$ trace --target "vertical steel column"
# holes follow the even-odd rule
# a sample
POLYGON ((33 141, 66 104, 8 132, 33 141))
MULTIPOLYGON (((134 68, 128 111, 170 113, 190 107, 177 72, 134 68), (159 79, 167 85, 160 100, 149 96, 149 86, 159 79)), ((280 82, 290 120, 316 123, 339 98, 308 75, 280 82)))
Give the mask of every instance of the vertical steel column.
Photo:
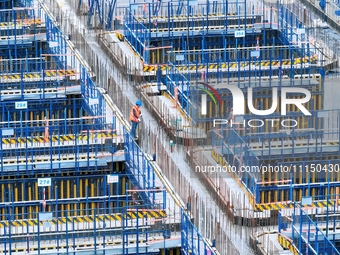
POLYGON ((139 253, 139 215, 138 206, 136 206, 136 249, 138 255, 139 253))
POLYGON ((37 239, 38 243, 38 255, 40 255, 41 249, 41 243, 40 228, 40 214, 38 210, 37 214, 38 226, 38 232, 37 237, 38 241, 37 239))
MULTIPOLYGON (((273 53, 275 46, 275 39, 273 36, 272 41, 272 46, 269 53, 269 63, 270 61, 269 68, 269 77, 272 77, 273 75, 272 65, 273 63, 273 53)), ((272 84, 272 79, 270 79, 270 88, 272 84)))

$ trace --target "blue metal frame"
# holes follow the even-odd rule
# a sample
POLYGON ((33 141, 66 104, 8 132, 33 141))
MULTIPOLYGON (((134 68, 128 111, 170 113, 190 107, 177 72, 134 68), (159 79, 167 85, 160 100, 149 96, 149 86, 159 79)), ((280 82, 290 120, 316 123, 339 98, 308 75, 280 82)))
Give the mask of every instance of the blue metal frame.
POLYGON ((182 238, 181 244, 182 242, 181 250, 182 254, 205 255, 212 255, 216 254, 214 249, 208 244, 207 243, 205 239, 199 232, 192 222, 190 218, 186 212, 182 209, 181 210, 181 240, 182 238))
POLYGON ((324 75, 323 69, 313 67, 317 59, 316 52, 320 50, 313 46, 297 45, 296 42, 304 41, 309 35, 307 29, 304 38, 297 32, 297 28, 302 29, 303 25, 293 13, 283 6, 279 5, 279 24, 273 24, 274 9, 271 8, 268 20, 264 20, 262 13, 255 13, 254 7, 247 9, 245 1, 232 3, 226 2, 218 3, 214 1, 203 4, 188 3, 186 13, 180 13, 184 4, 171 1, 166 3, 157 2, 147 3, 148 17, 145 13, 145 4, 131 4, 126 10, 124 29, 125 38, 134 51, 138 53, 144 62, 145 67, 150 67, 157 79, 167 85, 167 92, 174 98, 174 85, 179 87, 179 102, 185 113, 190 116, 195 123, 201 123, 211 121, 199 115, 200 103, 200 93, 197 83, 203 79, 209 84, 209 79, 222 83, 232 83, 243 88, 248 85, 258 87, 268 87, 268 82, 264 82, 269 79, 269 86, 280 86, 289 80, 292 87, 298 84, 297 75, 324 75), (236 31, 244 31, 245 36, 241 38, 234 37, 236 31), (183 20, 187 26, 183 28, 183 23, 178 31, 176 23, 183 20), (167 54, 164 48, 171 47, 167 54), (166 63, 167 68, 159 71, 166 63), (271 76, 278 81, 272 82, 271 76), (154 19, 158 20, 155 26, 154 19), (210 20, 208 15, 212 15, 210 20))
POLYGON ((87 25, 88 27, 92 27, 91 20, 92 17, 97 10, 98 13, 99 22, 102 26, 103 23, 103 21, 102 10, 99 1, 100 0, 92 0, 90 3, 88 15, 88 20, 87 25))
POLYGON ((116 7, 117 0, 111 0, 111 2, 109 6, 108 18, 107 19, 105 29, 110 31, 111 29, 112 31, 112 25, 114 12, 116 7))
MULTIPOLYGON (((10 79, 7 73, 1 73, 0 102, 1 107, 0 134, 1 187, 0 192, 0 231, 4 248, 3 253, 7 255, 16 251, 15 245, 26 245, 26 249, 31 250, 33 241, 38 245, 33 249, 39 252, 45 248, 44 241, 54 240, 53 248, 57 253, 64 249, 68 252, 74 252, 79 245, 79 239, 90 238, 93 244, 93 252, 111 253, 107 237, 120 236, 123 240, 123 254, 128 254, 126 245, 131 234, 136 236, 137 246, 139 246, 140 232, 146 233, 147 239, 157 233, 162 233, 165 245, 167 239, 171 237, 170 227, 166 223, 164 213, 167 207, 166 189, 157 183, 154 164, 124 129, 124 152, 115 158, 119 145, 114 140, 119 126, 124 124, 117 122, 116 113, 103 90, 96 86, 87 70, 81 65, 77 67, 77 62, 67 49, 66 37, 52 21, 51 17, 45 16, 46 34, 31 38, 35 47, 40 50, 32 50, 28 44, 19 40, 15 36, 23 32, 22 28, 14 32, 14 38, 4 43, 14 46, 10 49, 0 47, 3 67, 9 67, 10 79), (159 218, 161 227, 143 230, 143 226, 149 227, 149 223, 140 225, 139 216, 144 210, 163 213, 159 218), (118 175, 118 182, 110 184, 108 180, 111 174, 118 175), (135 210, 136 222, 132 222, 131 209, 135 210), (40 177, 50 184, 42 187, 40 177), (115 162, 125 160, 125 170, 122 164, 115 162), (57 77, 53 73, 63 73, 57 77), (112 111, 112 116, 107 115, 112 111), (79 84, 74 83, 79 80, 79 84)), ((182 226, 184 232, 189 231, 191 235, 182 239, 184 246, 194 248, 194 254, 200 254, 204 248, 204 254, 215 254, 190 221, 188 216, 182 211, 182 216, 185 221, 182 226), (194 244, 194 238, 198 238, 199 244, 194 244)), ((92 0, 89 19, 97 7, 101 23, 105 23, 105 6, 101 3, 112 4, 113 1, 92 0)), ((0 17, 8 21, 12 18, 4 11, 0 11, 0 17)), ((106 9, 111 17, 114 13, 114 3, 111 9, 106 9)), ((148 243, 151 247, 146 249, 146 254, 152 254, 152 244, 148 243)), ((109 19, 107 27, 112 23, 109 19)), ((179 241, 174 248, 179 247, 179 241)), ((28 12, 25 17, 32 15, 28 12)))
POLYGON ((82 6, 86 5, 87 11, 87 25, 90 29, 91 28, 93 27, 92 20, 94 15, 98 17, 99 24, 106 30, 109 31, 113 29, 113 27, 115 19, 114 17, 115 13, 117 0, 78 0, 77 11, 77 13, 80 13, 82 6))
MULTIPOLYGON (((294 206, 294 212, 292 216, 287 218, 282 212, 279 212, 279 234, 285 237, 292 241, 292 242, 301 254, 340 254, 340 252, 336 243, 339 238, 338 232, 336 226, 336 217, 332 214, 337 211, 336 207, 328 209, 324 212, 321 212, 317 207, 315 213, 318 217, 313 220, 304 209, 300 208, 300 206, 297 202, 294 206), (320 216, 324 214, 324 218, 320 216)), ((335 199, 330 197, 327 199, 335 199)))
MULTIPOLYGON (((291 112, 286 114, 291 119, 297 119, 305 122, 307 126, 298 128, 282 128, 280 132, 270 130, 265 131, 260 128, 250 128, 249 126, 244 128, 236 124, 232 126, 225 124, 217 125, 212 134, 212 141, 213 148, 221 153, 230 166, 234 167, 233 173, 243 184, 255 198, 256 203, 260 203, 260 193, 273 190, 280 191, 286 191, 287 196, 282 201, 279 197, 277 202, 294 201, 293 193, 302 191, 305 194, 312 194, 311 190, 317 194, 318 200, 325 200, 330 188, 334 194, 335 188, 340 186, 336 180, 329 174, 340 172, 339 164, 340 152, 339 120, 340 115, 338 110, 331 110, 329 111, 311 111, 312 115, 307 117, 299 112, 291 112), (267 181, 267 184, 262 184, 267 180, 262 180, 262 171, 267 165, 273 167, 279 167, 279 174, 276 178, 279 183, 267 181), (304 162, 292 161, 296 157, 313 158, 319 158, 319 160, 305 160, 304 162), (309 173, 318 173, 317 180, 313 180, 309 173), (246 172, 239 169, 246 166, 251 167, 246 172), (286 176, 287 171, 282 171, 282 167, 289 170, 289 176, 286 176), (334 157, 330 160, 325 160, 330 154, 334 157), (301 143, 303 143, 304 150, 302 151, 301 143), (289 144, 289 148, 285 145, 289 144), (276 155, 274 151, 278 152, 276 155)), ((278 114, 273 114, 265 117, 270 119, 277 120, 279 124, 285 117, 278 114)), ((243 115, 242 118, 246 123, 255 118, 251 115, 243 115)), ((257 116, 255 121, 262 121, 263 117, 257 116)))
POLYGON ((151 191, 157 189, 161 188, 156 184, 156 178, 153 166, 142 150, 139 147, 129 133, 125 132, 124 137, 125 163, 127 172, 133 185, 142 191, 140 193, 143 199, 151 204, 156 204, 155 198, 155 192, 151 191))

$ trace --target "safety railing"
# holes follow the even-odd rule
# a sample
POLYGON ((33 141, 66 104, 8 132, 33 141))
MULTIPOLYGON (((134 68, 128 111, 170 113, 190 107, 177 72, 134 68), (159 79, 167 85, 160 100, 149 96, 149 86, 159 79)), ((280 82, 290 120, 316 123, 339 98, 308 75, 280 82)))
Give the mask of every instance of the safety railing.
POLYGON ((127 13, 125 17, 124 36, 125 36, 127 42, 129 43, 133 50, 135 50, 145 62, 146 64, 148 63, 148 59, 146 59, 144 55, 147 53, 147 49, 145 48, 149 47, 150 41, 150 34, 148 30, 131 12, 127 11, 127 13))
POLYGON ((197 229, 193 223, 192 223, 190 218, 182 209, 181 212, 181 244, 182 242, 181 250, 186 254, 192 253, 196 254, 209 255, 220 254, 213 248, 210 246, 214 247, 216 243, 208 244, 207 241, 202 236, 197 229))
MULTIPOLYGON (((200 19, 209 17, 211 15, 215 19, 221 18, 224 19, 226 13, 231 17, 243 17, 250 13, 253 13, 253 5, 247 5, 246 1, 242 1, 230 3, 226 1, 217 2, 215 1, 209 1, 203 4, 193 0, 188 0, 186 1, 170 1, 168 2, 154 1, 147 3, 134 3, 130 4, 129 10, 133 12, 135 16, 145 23, 150 24, 154 23, 155 19, 168 21, 169 20, 174 21, 182 19, 186 19, 185 20, 193 18, 200 19)), ((256 14, 262 14, 257 12, 256 14)))
MULTIPOLYGON (((114 249, 120 249, 133 243, 139 243, 134 248, 139 246, 153 240, 160 240, 165 242, 167 237, 164 232, 172 229, 167 229, 167 225, 161 221, 167 216, 165 210, 146 210, 144 206, 128 206, 117 208, 108 208, 114 203, 107 201, 104 203, 100 203, 100 206, 90 209, 74 209, 80 216, 74 216, 74 210, 60 210, 57 206, 50 211, 39 210, 34 213, 34 218, 29 218, 27 213, 20 214, 21 220, 15 220, 17 216, 12 210, 10 205, 6 210, 6 220, 0 221, 0 232, 2 236, 2 241, 0 245, 0 250, 2 254, 12 254, 15 252, 38 252, 51 249, 59 251, 70 252, 85 249, 90 249, 95 252, 106 250, 108 252, 114 249), (134 238, 132 228, 139 232, 141 232, 134 238), (161 223, 154 223, 159 220, 161 223), (103 207, 106 203, 108 207, 103 207)), ((171 232, 168 233, 170 238, 171 232)))
POLYGON ((124 137, 125 162, 130 179, 134 186, 139 187, 142 191, 143 189, 142 196, 144 200, 148 201, 156 207, 158 203, 154 191, 156 189, 160 189, 159 184, 158 185, 154 169, 154 167, 149 160, 149 159, 136 143, 129 133, 125 132, 124 137))
POLYGON ((190 99, 190 81, 184 76, 181 73, 175 66, 170 63, 168 64, 167 71, 166 80, 165 84, 167 88, 167 92, 171 94, 175 100, 178 100, 178 103, 187 115, 189 115, 190 111, 191 104, 190 99), (175 93, 176 87, 178 92, 177 98, 176 99, 175 93))
POLYGON ((315 214, 314 221, 305 209, 299 208, 299 204, 294 205, 294 214, 290 217, 285 216, 283 212, 279 212, 279 234, 287 240, 290 244, 295 246, 299 253, 306 254, 340 254, 334 242, 337 231, 332 215, 336 211, 332 211, 332 209, 320 211, 320 209, 315 209, 315 214))
POLYGON ((290 122, 283 121, 280 115, 269 116, 280 124, 291 125, 290 121, 299 123, 300 127, 284 127, 277 132, 263 127, 254 127, 264 119, 248 119, 249 115, 242 116, 250 126, 240 125, 245 122, 239 122, 236 126, 237 116, 227 124, 226 120, 215 127, 212 132, 212 143, 214 151, 222 156, 229 168, 230 172, 239 178, 242 182, 256 198, 256 203, 280 202, 290 203, 301 199, 302 190, 308 190, 308 194, 318 194, 318 199, 323 201, 326 199, 324 189, 326 185, 332 194, 337 186, 337 174, 340 170, 337 159, 326 160, 330 153, 334 156, 339 155, 339 110, 331 110, 327 111, 311 111, 312 115, 307 117, 300 113, 289 113, 290 122), (288 158, 295 158, 303 156, 312 157, 309 161, 300 162, 295 160, 288 160, 288 158), (276 195, 271 197, 266 194, 274 188, 278 190, 276 195), (319 162, 313 159, 319 157, 319 162), (278 157, 286 160, 277 160, 278 157))

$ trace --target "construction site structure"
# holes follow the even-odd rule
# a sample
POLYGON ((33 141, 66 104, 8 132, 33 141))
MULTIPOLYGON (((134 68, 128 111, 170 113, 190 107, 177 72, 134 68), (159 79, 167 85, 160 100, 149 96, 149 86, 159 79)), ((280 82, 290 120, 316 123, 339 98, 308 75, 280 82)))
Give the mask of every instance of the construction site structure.
MULTIPOLYGON (((213 119, 225 117, 231 108, 231 98, 227 83, 240 88, 246 93, 248 87, 253 87, 253 104, 257 110, 270 105, 268 94, 272 87, 290 86, 302 86, 308 88, 312 93, 312 99, 307 106, 310 110, 322 110, 322 100, 324 66, 332 64, 333 60, 328 58, 295 15, 284 6, 278 3, 276 8, 267 8, 256 6, 255 3, 242 1, 236 3, 218 2, 214 1, 203 4, 192 1, 187 1, 188 7, 179 2, 155 3, 149 3, 146 10, 158 10, 156 15, 143 15, 145 9, 143 4, 134 4, 126 11, 125 24, 121 27, 124 34, 117 37, 126 41, 141 58, 143 70, 135 70, 134 73, 143 75, 146 81, 155 82, 162 93, 177 101, 179 106, 190 119, 189 126, 198 125, 206 132, 212 129, 213 119), (201 110, 202 93, 210 95, 205 101, 207 109, 201 110), (177 87, 178 94, 175 99, 175 91, 177 87)), ((142 68, 136 65, 135 69, 142 68)))
MULTIPOLYGON (((337 123, 339 116, 339 112, 335 110, 315 112, 311 119, 314 123, 309 125, 317 131, 318 135, 314 137, 315 141, 315 145, 307 145, 311 150, 307 152, 308 160, 300 160, 300 165, 309 171, 305 171, 299 179, 304 179, 299 183, 308 183, 305 189, 300 190, 298 195, 303 194, 294 204, 292 214, 286 210, 281 210, 279 214, 279 241, 282 246, 296 254, 304 253, 307 254, 340 254, 339 248, 338 223, 339 200, 338 173, 338 162, 339 148, 332 149, 329 147, 340 143, 337 140, 339 136, 339 124, 337 123), (315 206, 315 203, 321 204, 324 206, 315 206), (310 169, 315 169, 316 174, 310 169)), ((313 25, 328 30, 331 28, 339 33, 339 24, 338 19, 340 6, 338 1, 329 2, 323 1, 308 1, 301 1, 310 9, 314 11, 318 15, 318 19, 313 20, 313 25)), ((331 50, 339 62, 337 54, 338 50, 338 46, 335 41, 331 50)), ((298 11, 295 12, 299 15, 298 11)))
POLYGON ((301 203, 296 203, 293 208, 294 212, 292 216, 287 216, 283 211, 279 213, 279 241, 282 246, 294 254, 340 254, 339 249, 339 232, 337 224, 337 205, 338 205, 333 196, 328 196, 329 200, 335 202, 334 205, 327 208, 328 209, 323 209, 311 207, 304 209, 300 206, 306 205, 311 203, 310 199, 301 200, 301 203))
MULTIPOLYGON (((72 3, 77 6, 77 15, 86 15, 86 25, 81 29, 100 30, 98 36, 110 42, 106 45, 129 78, 140 81, 135 88, 144 103, 150 107, 171 138, 170 147, 176 142, 191 146, 195 143, 210 146, 212 156, 228 173, 244 192, 253 211, 273 218, 284 211, 292 220, 292 230, 282 224, 282 217, 278 216, 279 232, 287 228, 286 237, 278 236, 279 244, 294 252, 335 252, 336 235, 326 236, 323 246, 309 237, 305 238, 302 231, 294 232, 294 225, 298 224, 296 204, 302 201, 299 210, 308 224, 315 227, 314 215, 338 207, 338 193, 339 115, 337 110, 324 110, 324 73, 338 64, 331 50, 317 40, 306 25, 307 15, 300 18, 287 3, 277 2, 270 5, 253 1, 207 1, 131 2, 125 6, 117 6, 116 1, 80 0, 72 3), (286 106, 282 99, 283 95, 300 104, 286 106), (253 116, 256 110, 268 111, 266 116, 253 116), (316 207, 320 211, 308 211, 309 207, 316 207), (241 103, 235 104, 236 92, 241 103)), ((3 234, 2 250, 4 254, 47 251, 82 253, 90 251, 119 254, 139 253, 188 254, 217 254, 214 243, 204 238, 193 224, 201 219, 193 219, 188 207, 176 194, 153 158, 144 153, 128 133, 130 127, 104 88, 97 87, 104 82, 80 56, 70 38, 61 32, 60 25, 42 1, 9 1, 4 1, 2 13, 4 42, 2 50, 1 90, 2 118, 1 141, 1 223, 3 234)), ((228 200, 219 187, 225 176, 219 175, 217 180, 205 179, 207 185, 217 185, 213 191, 220 200, 228 200)), ((63 1, 57 1, 58 9, 63 5, 63 1)))
MULTIPOLYGON (((154 79, 159 92, 175 101, 176 107, 180 108, 183 115, 179 129, 186 131, 194 126, 202 129, 206 135, 200 136, 208 143, 207 132, 211 134, 212 155, 221 165, 234 169, 232 175, 244 185, 255 210, 275 210, 292 206, 292 202, 300 200, 302 196, 325 194, 323 182, 336 180, 337 175, 316 180, 316 172, 312 173, 308 162, 301 162, 301 158, 307 156, 311 165, 316 164, 315 157, 324 154, 328 160, 330 151, 335 158, 338 150, 338 123, 333 116, 337 113, 323 111, 324 80, 325 70, 336 63, 332 56, 328 56, 294 13, 285 5, 277 3, 275 7, 266 8, 250 1, 241 1, 234 3, 212 1, 204 4, 194 1, 187 1, 187 5, 177 2, 162 3, 158 1, 154 3, 132 4, 126 9, 125 22, 121 27, 124 36, 120 37, 141 57, 143 68, 140 72, 150 82, 154 79), (283 95, 289 98, 300 99, 307 112, 297 105, 281 105, 283 95), (285 168, 292 161, 295 169, 290 168, 286 173, 282 171, 276 172, 264 171, 264 166, 285 168), (267 110, 268 115, 254 117, 252 109, 267 110), (236 93, 243 93, 244 107, 242 103, 236 103, 236 93), (307 96, 296 88, 300 88, 310 93, 310 98, 304 100, 307 96), (251 171, 242 171, 242 167, 252 167, 251 171), (227 120, 232 109, 234 109, 231 120, 227 120), (147 16, 144 10, 153 10, 147 16), (236 112, 237 108, 242 108, 243 112, 236 112)), ((331 167, 333 161, 322 165, 322 168, 331 167)))
MULTIPOLYGON (((312 19, 306 11, 296 12, 290 2, 281 1, 267 5, 261 2, 239 1, 231 3, 226 1, 181 1, 155 2, 131 3, 126 7, 116 7, 115 35, 106 33, 105 38, 109 41, 113 38, 125 43, 134 53, 136 60, 124 59, 130 67, 127 73, 135 77, 143 77, 145 84, 136 88, 149 104, 160 105, 164 97, 170 100, 176 110, 169 119, 157 112, 177 140, 196 137, 195 142, 211 147, 212 156, 235 180, 244 191, 255 212, 270 212, 268 217, 273 217, 284 210, 289 217, 296 218, 296 204, 304 201, 299 208, 302 214, 312 218, 317 212, 307 210, 311 207, 323 212, 334 208, 334 214, 338 209, 339 163, 339 114, 337 110, 324 110, 324 85, 325 73, 339 65, 335 51, 316 38, 308 21, 312 19), (285 105, 283 96, 300 103, 285 105), (253 116, 256 111, 268 111, 265 116, 253 116), (193 135, 192 129, 200 131, 193 135), (242 102, 235 103, 236 98, 242 102)), ((321 239, 329 243, 314 249, 315 255, 324 252, 336 253, 336 240, 334 236, 321 239)), ((299 231, 298 243, 292 251, 296 253, 310 253, 312 249, 304 239, 303 232, 299 231)), ((284 248, 291 248, 284 244, 281 235, 279 241, 284 248)), ((296 239, 290 237, 292 246, 296 239)), ((216 191, 220 197, 226 196, 216 191)))
POLYGON ((0 78, 1 129, 0 136, 0 177, 0 231, 1 235, 0 254, 58 254, 62 253, 83 254, 185 254, 219 254, 199 232, 192 222, 192 218, 184 203, 161 174, 161 170, 151 157, 143 152, 129 134, 130 125, 125 119, 105 90, 95 84, 96 77, 67 36, 60 31, 59 24, 42 1, 1 1, 0 15, 1 19, 0 78))

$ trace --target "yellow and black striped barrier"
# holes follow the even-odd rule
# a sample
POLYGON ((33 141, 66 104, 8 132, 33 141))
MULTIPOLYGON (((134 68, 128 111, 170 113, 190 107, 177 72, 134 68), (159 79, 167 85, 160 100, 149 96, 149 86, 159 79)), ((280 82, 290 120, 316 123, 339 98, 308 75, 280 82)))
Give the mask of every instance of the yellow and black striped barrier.
MULTIPOLYGON (((117 136, 115 132, 111 132, 104 132, 90 133, 90 135, 85 134, 87 133, 76 135, 72 134, 66 135, 53 135, 51 139, 52 139, 52 142, 62 142, 60 143, 75 141, 75 140, 80 141, 85 141, 89 140, 98 139, 115 138, 117 136)), ((15 137, 6 138, 2 138, 2 143, 6 145, 15 144, 23 144, 27 143, 31 144, 38 143, 48 143, 50 142, 50 138, 44 139, 44 136, 38 136, 34 137, 26 137, 28 138, 23 137, 13 138, 15 137)))
POLYGON ((292 240, 290 240, 290 239, 279 234, 278 237, 278 241, 283 248, 288 250, 292 252, 294 255, 298 255, 300 254, 297 248, 292 242, 292 240))
MULTIPOLYGON (((285 203, 276 202, 272 203, 269 203, 255 204, 255 211, 275 210, 286 209, 293 209, 294 207, 294 203, 285 203)), ((334 207, 334 201, 314 201, 316 202, 312 202, 312 204, 306 204, 302 206, 298 206, 304 209, 327 208, 325 207, 334 207)))
MULTIPOLYGON (((306 58, 295 58, 292 63, 292 61, 290 60, 278 61, 272 61, 266 60, 262 61, 240 62, 239 66, 241 67, 239 68, 245 68, 249 66, 249 65, 254 66, 261 66, 268 67, 270 66, 278 68, 279 67, 289 67, 292 65, 297 65, 303 63, 307 64, 306 63, 315 61, 317 58, 316 54, 310 58, 304 57, 306 58)), ((214 64, 204 65, 200 64, 196 65, 180 65, 175 67, 180 71, 192 71, 196 70, 199 71, 203 71, 207 69, 225 69, 236 68, 238 67, 238 63, 234 62, 231 62, 227 63, 214 64)), ((144 73, 145 72, 153 72, 158 70, 159 67, 163 71, 167 70, 166 69, 166 65, 147 65, 145 64, 143 68, 144 73)))
MULTIPOLYGON (((201 31, 203 27, 199 26, 195 26, 197 27, 179 27, 167 28, 169 27, 161 28, 156 28, 150 29, 150 32, 158 32, 156 33, 163 32, 171 32, 182 31, 180 32, 186 31, 190 31, 194 30, 201 31)), ((209 26, 208 29, 211 30, 218 30, 235 29, 245 29, 245 28, 249 29, 253 28, 253 25, 251 24, 247 24, 249 25, 230 25, 226 27, 227 26, 209 26)))
POLYGON ((216 162, 222 166, 224 165, 224 163, 225 159, 224 159, 223 155, 217 152, 213 149, 212 152, 211 157, 212 155, 212 157, 216 162))
POLYGON ((64 76, 72 76, 76 75, 76 71, 72 69, 67 69, 69 70, 47 70, 46 69, 45 74, 47 77, 64 76))
MULTIPOLYGON (((271 61, 267 60, 254 62, 255 61, 247 62, 243 62, 239 64, 240 68, 245 68, 249 66, 249 65, 254 66, 262 66, 267 67, 272 66, 277 67, 277 68, 281 66, 284 67, 289 67, 289 69, 291 65, 299 65, 297 64, 312 62, 316 60, 316 56, 314 56, 310 58, 295 58, 293 62, 289 60, 282 61, 282 63, 279 61, 271 61)), ((231 62, 227 63, 216 64, 204 65, 181 65, 176 67, 180 71, 192 71, 196 70, 201 71, 208 69, 225 69, 236 68, 238 67, 238 63, 234 62, 231 62)), ((144 65, 144 72, 150 72, 155 71, 157 70, 157 66, 155 65, 144 65)))
POLYGON ((160 68, 163 71, 165 71, 167 67, 167 65, 144 65, 143 67, 143 71, 146 72, 152 72, 156 71, 160 68))
POLYGON ((18 22, 23 24, 24 25, 41 25, 42 23, 42 19, 38 18, 33 18, 35 19, 29 19, 19 20, 18 22))
POLYGON ((120 41, 124 41, 124 35, 121 33, 116 31, 116 35, 117 37, 120 41))
POLYGON ((14 227, 39 226, 37 225, 43 226, 43 222, 49 222, 53 225, 71 223, 93 223, 96 219, 96 222, 105 221, 120 221, 123 219, 146 219, 144 218, 152 219, 150 218, 159 219, 167 217, 166 211, 162 210, 149 210, 145 211, 141 210, 142 211, 130 211, 123 214, 111 214, 99 215, 95 217, 92 215, 87 216, 65 217, 55 218, 51 220, 43 221, 38 222, 38 219, 12 220, 14 221, 0 221, 0 228, 9 227, 11 226, 14 227))
POLYGON ((54 77, 73 76, 77 75, 76 74, 76 71, 72 69, 68 70, 48 70, 44 71, 44 74, 40 73, 25 73, 21 75, 22 74, 0 74, 0 78, 2 81, 2 82, 14 80, 27 79, 41 79, 44 77, 43 76, 51 78, 54 77))
POLYGON ((18 20, 15 22, 0 22, 0 27, 4 27, 2 28, 9 27, 15 27, 25 26, 40 25, 42 24, 42 20, 38 18, 34 19, 30 19, 18 20))

